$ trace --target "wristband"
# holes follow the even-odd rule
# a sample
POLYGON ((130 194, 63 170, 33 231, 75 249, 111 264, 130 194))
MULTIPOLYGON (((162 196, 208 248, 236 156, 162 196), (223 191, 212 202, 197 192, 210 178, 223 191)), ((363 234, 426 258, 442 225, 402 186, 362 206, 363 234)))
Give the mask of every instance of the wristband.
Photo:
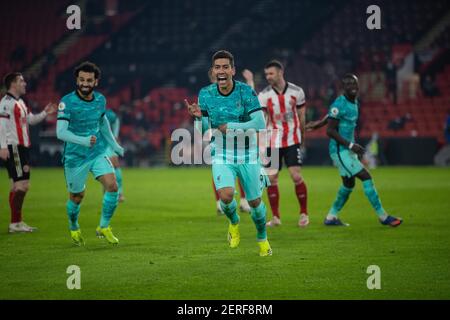
POLYGON ((348 147, 350 150, 351 150, 354 145, 353 141, 352 143, 351 141, 348 147))

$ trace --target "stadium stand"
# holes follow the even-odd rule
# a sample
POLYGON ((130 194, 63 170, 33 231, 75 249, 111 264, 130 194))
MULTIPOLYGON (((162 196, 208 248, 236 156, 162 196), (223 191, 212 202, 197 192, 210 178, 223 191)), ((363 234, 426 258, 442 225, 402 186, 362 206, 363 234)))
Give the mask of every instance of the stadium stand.
MULTIPOLYGON (((207 74, 211 53, 218 49, 227 48, 236 55, 238 74, 244 68, 254 69, 258 90, 265 86, 261 68, 267 60, 274 57, 284 61, 287 71, 287 79, 302 86, 306 92, 308 104, 308 119, 317 119, 325 114, 328 106, 337 93, 339 76, 348 71, 358 73, 361 83, 361 121, 360 138, 369 139, 374 131, 382 138, 430 137, 444 145, 443 127, 450 104, 449 24, 445 25, 450 11, 446 0, 428 1, 377 1, 382 9, 382 29, 368 32, 366 25, 368 0, 336 1, 314 1, 264 0, 257 2, 223 0, 219 13, 214 2, 195 0, 172 0, 155 3, 140 1, 120 1, 115 14, 105 15, 105 1, 87 1, 86 8, 92 13, 80 34, 68 36, 65 27, 67 1, 39 1, 53 19, 33 15, 37 2, 19 1, 11 3, 11 15, 3 13, 0 21, 3 31, 0 57, 4 62, 0 68, 3 74, 12 70, 32 70, 39 59, 46 58, 35 75, 29 77, 29 91, 27 98, 31 107, 36 109, 49 101, 57 101, 61 95, 73 89, 72 69, 83 60, 92 60, 100 65, 104 74, 99 89, 107 95, 109 107, 119 112, 122 121, 121 138, 130 153, 126 161, 128 165, 139 165, 148 155, 159 154, 150 164, 158 162, 167 152, 171 133, 175 128, 190 127, 190 120, 182 103, 184 98, 194 101, 199 88, 208 82, 207 74), (30 23, 13 25, 10 20, 19 13, 30 23)), ((54 134, 54 117, 41 128, 41 135, 50 139, 54 134)), ((327 137, 323 129, 308 134, 312 140, 327 137)))

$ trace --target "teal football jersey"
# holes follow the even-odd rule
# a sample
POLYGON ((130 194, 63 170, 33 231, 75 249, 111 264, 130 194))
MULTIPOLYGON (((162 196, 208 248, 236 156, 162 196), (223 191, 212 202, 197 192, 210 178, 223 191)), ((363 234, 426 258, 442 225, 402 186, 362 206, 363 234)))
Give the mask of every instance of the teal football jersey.
MULTIPOLYGON (((202 88, 199 94, 199 104, 203 116, 208 117, 212 129, 217 129, 220 125, 232 122, 246 122, 250 120, 250 114, 261 109, 256 92, 249 86, 239 81, 233 81, 233 89, 229 94, 223 95, 219 90, 217 84, 212 84, 206 87, 202 88)), ((240 133, 234 132, 230 132, 223 136, 219 142, 214 135, 211 142, 211 154, 213 161, 219 159, 235 163, 252 159, 256 159, 258 155, 256 132, 248 134, 240 131, 240 133)))
POLYGON ((78 144, 67 142, 64 144, 63 159, 63 163, 70 167, 76 166, 81 162, 87 161, 93 159, 106 151, 106 143, 101 136, 100 129, 100 120, 105 115, 106 109, 106 98, 101 94, 94 91, 93 100, 89 101, 85 100, 75 91, 68 94, 61 99, 58 109, 57 120, 65 120, 69 122, 68 130, 76 135, 85 137, 95 135, 97 138, 96 144, 91 147, 86 147, 78 144))
MULTIPOLYGON (((339 134, 344 138, 350 142, 354 142, 354 133, 357 123, 359 113, 358 108, 358 100, 354 103, 350 101, 343 95, 341 95, 333 102, 329 109, 328 117, 334 119, 339 120, 338 129, 339 134)), ((333 139, 330 139, 329 148, 329 153, 333 154, 338 152, 338 150, 348 149, 346 146, 340 145, 333 139)))

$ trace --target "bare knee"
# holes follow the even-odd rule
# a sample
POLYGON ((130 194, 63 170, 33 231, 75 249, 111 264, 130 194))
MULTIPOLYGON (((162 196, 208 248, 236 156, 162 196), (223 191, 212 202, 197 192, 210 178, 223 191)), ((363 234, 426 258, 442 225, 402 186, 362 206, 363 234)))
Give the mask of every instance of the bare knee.
POLYGON ((218 191, 220 200, 226 204, 228 204, 232 202, 234 198, 234 189, 232 188, 226 188, 222 189, 219 189, 218 191))
POLYGON ((300 184, 304 182, 302 181, 304 181, 302 177, 299 173, 296 173, 291 175, 292 180, 295 185, 299 185, 300 184))
POLYGON ((249 201, 249 206, 253 208, 255 208, 259 206, 261 202, 261 198, 257 198, 257 199, 249 201))
POLYGON ((102 184, 105 191, 108 192, 116 192, 118 191, 118 187, 115 175, 112 173, 99 177, 98 179, 102 184))
POLYGON ((27 181, 19 181, 15 183, 14 183, 13 187, 13 191, 16 192, 27 193, 29 189, 29 182, 27 181))
POLYGON ((349 177, 342 177, 343 184, 346 188, 353 189, 355 185, 355 178, 353 177, 347 178, 349 177))
POLYGON ((362 181, 368 180, 371 179, 371 176, 369 172, 365 169, 361 170, 356 176, 357 177, 362 181))
POLYGON ((116 181, 114 180, 113 182, 106 184, 105 189, 108 192, 118 192, 118 186, 116 181))
POLYGON ((289 170, 290 175, 292 180, 295 185, 301 184, 303 182, 303 178, 300 171, 300 167, 290 167, 289 170))
POLYGON ((273 186, 279 185, 278 184, 278 176, 277 174, 275 175, 269 175, 270 184, 273 186))
POLYGON ((80 204, 82 200, 84 197, 84 192, 80 192, 82 193, 70 193, 70 200, 77 204, 80 204))

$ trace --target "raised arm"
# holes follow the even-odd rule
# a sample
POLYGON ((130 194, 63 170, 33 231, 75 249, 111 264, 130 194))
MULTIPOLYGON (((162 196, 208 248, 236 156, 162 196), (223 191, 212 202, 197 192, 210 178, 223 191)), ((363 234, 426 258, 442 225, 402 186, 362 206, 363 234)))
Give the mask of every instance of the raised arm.
POLYGON ((252 72, 248 69, 244 69, 242 73, 242 75, 246 81, 247 84, 253 89, 255 89, 254 76, 252 72))
POLYGON ((205 132, 209 129, 209 124, 208 115, 206 111, 202 111, 197 103, 194 103, 190 104, 186 98, 184 101, 190 115, 194 117, 194 125, 196 129, 204 133, 205 132))

